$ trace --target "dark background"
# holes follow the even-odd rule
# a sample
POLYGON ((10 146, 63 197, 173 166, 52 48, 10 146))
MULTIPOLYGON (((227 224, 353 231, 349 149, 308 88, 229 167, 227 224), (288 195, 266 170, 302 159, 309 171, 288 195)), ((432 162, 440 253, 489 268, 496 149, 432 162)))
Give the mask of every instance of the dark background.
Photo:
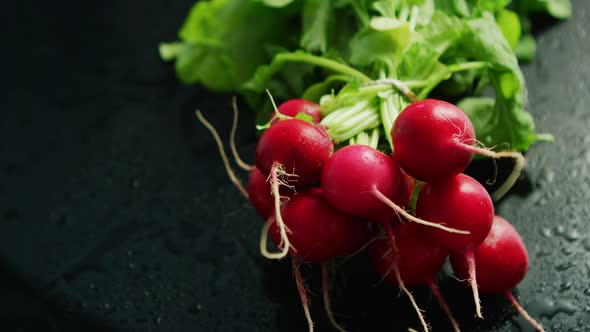
MULTIPOLYGON (((0 323, 2 331, 299 331, 307 329, 287 262, 267 262, 258 254, 259 219, 228 181, 211 137, 192 115, 197 107, 227 136, 231 96, 211 93, 200 87, 185 87, 176 81, 172 68, 158 59, 157 43, 175 39, 175 33, 193 1, 147 1, 15 2, 3 3, 2 66, 2 115, 0 122, 0 323)), ((516 288, 519 301, 550 331, 590 331, 590 225, 588 221, 590 190, 590 59, 590 2, 574 0, 574 18, 562 23, 547 21, 538 27, 538 60, 524 68, 529 88, 529 111, 534 114, 539 131, 555 134, 556 143, 535 145, 528 155, 527 173, 515 192, 500 204, 497 212, 513 222, 528 246, 531 262, 528 277, 516 288)), ((363 254, 340 265, 335 283, 334 306, 340 321, 355 331, 400 331, 407 325, 417 326, 409 303, 389 286, 379 284, 363 254)), ((530 330, 501 297, 484 297, 485 322, 473 319, 470 293, 446 275, 441 273, 441 286, 465 331, 505 331, 530 330)), ((320 331, 329 331, 321 307, 317 266, 302 269, 312 292, 312 313, 320 331)), ((250 161, 255 143, 252 114, 242 105, 242 124, 237 146, 250 161)), ((435 331, 447 331, 448 322, 425 290, 415 291, 435 331)))

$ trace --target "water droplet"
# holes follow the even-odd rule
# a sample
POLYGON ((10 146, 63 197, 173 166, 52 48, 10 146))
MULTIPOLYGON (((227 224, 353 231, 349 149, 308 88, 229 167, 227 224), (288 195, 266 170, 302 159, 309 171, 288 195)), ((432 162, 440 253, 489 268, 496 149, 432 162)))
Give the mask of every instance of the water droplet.
POLYGON ((195 315, 200 313, 203 309, 202 305, 199 302, 198 304, 190 306, 188 309, 188 312, 195 315))
POLYGON ((551 251, 545 248, 544 248, 537 250, 536 256, 540 258, 543 257, 549 256, 551 253, 551 251))
POLYGON ((141 185, 141 181, 137 178, 131 180, 130 185, 132 189, 138 189, 141 185))
POLYGON ((560 225, 555 228, 555 234, 558 235, 566 240, 570 242, 572 242, 579 239, 581 236, 577 230, 573 229, 567 229, 562 225, 560 225))
POLYGON ((109 303, 104 303, 103 307, 108 310, 109 309, 111 308, 111 304, 109 303))
POLYGON ((565 271, 575 266, 574 265, 572 262, 564 262, 566 263, 562 263, 556 266, 556 269, 559 271, 565 271))
POLYGON ((544 170, 543 168, 539 174, 539 176, 538 181, 542 183, 543 184, 548 184, 554 181, 555 175, 554 171, 550 169, 544 168, 544 170))
POLYGON ((546 317, 550 319, 559 313, 564 313, 568 315, 573 315, 579 308, 573 303, 567 299, 559 299, 555 301, 547 298, 536 298, 529 306, 529 313, 535 316, 541 317, 546 317))
POLYGON ((562 247, 561 251, 564 255, 568 256, 572 254, 573 253, 573 249, 570 247, 562 247))
POLYGON ((567 290, 571 289, 572 283, 570 282, 565 282, 560 285, 560 291, 563 292, 567 291, 567 290))
POLYGON ((549 238, 553 236, 553 232, 550 228, 542 227, 541 230, 541 234, 546 237, 549 238))
POLYGON ((590 237, 588 237, 581 241, 581 243, 584 249, 588 251, 590 251, 590 237))
POLYGON ((162 319, 162 318, 158 316, 155 320, 155 323, 159 325, 160 323, 161 325, 162 319))

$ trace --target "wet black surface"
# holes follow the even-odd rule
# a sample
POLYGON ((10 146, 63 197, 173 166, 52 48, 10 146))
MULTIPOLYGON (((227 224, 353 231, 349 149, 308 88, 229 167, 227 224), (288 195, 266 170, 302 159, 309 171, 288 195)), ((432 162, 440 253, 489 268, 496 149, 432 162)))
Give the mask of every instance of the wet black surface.
MULTIPOLYGON (((158 61, 156 45, 163 40, 172 40, 192 1, 145 1, 105 2, 39 3, 34 6, 13 3, 2 11, 7 14, 3 56, 3 114, 0 124, 0 281, 0 318, 3 331, 300 331, 306 326, 287 262, 267 262, 256 251, 261 222, 228 182, 210 135, 195 120, 192 112, 197 106, 227 135, 231 97, 177 84, 170 67, 158 61)), ((519 183, 518 189, 498 206, 499 213, 514 223, 526 242, 531 260, 529 275, 516 289, 521 303, 551 331, 590 331, 590 225, 588 221, 590 193, 590 94, 590 42, 590 7, 585 0, 576 0, 573 20, 544 27, 539 35, 538 60, 524 69, 529 86, 529 109, 537 119, 538 132, 552 132, 557 142, 537 145, 528 154, 527 178, 519 183)), ((408 324, 416 325, 408 302, 387 285, 379 285, 364 255, 342 263, 335 285, 334 308, 342 322, 355 331, 400 330, 408 324)), ((501 297, 485 297, 486 321, 474 320, 468 291, 442 273, 440 286, 466 331, 518 331, 516 314, 501 297)), ((322 310, 317 267, 304 267, 312 292, 312 312, 320 331, 329 331, 322 310)), ((425 290, 415 290, 436 332, 449 329, 445 318, 425 290)), ((246 157, 252 155, 256 135, 246 124, 239 132, 239 148, 246 157)), ((242 124, 252 123, 250 112, 242 112, 242 124)))

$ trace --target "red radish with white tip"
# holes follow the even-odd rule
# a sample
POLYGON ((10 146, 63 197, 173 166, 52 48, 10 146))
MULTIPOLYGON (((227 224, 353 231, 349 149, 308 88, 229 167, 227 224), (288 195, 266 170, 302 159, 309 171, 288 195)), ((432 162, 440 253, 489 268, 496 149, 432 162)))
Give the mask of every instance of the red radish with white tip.
POLYGON ((474 295, 477 316, 482 317, 477 285, 475 265, 473 257, 473 252, 484 240, 491 229, 494 217, 494 208, 491 198, 483 186, 474 179, 464 174, 460 174, 434 183, 426 183, 421 187, 416 206, 416 216, 454 228, 468 230, 469 234, 460 235, 442 231, 433 227, 423 228, 423 232, 433 241, 450 249, 465 257, 470 264, 469 277, 474 295))
MULTIPOLYGON (((305 114, 310 115, 314 123, 319 123, 321 120, 321 109, 320 105, 310 101, 303 99, 291 99, 284 102, 276 108, 279 113, 286 116, 294 117, 301 113, 305 114)), ((279 121, 276 116, 274 112, 270 120, 272 125, 279 121)))
POLYGON ((436 273, 441 269, 448 255, 449 250, 426 239, 419 234, 421 227, 414 223, 396 223, 387 233, 388 239, 378 239, 373 241, 369 248, 372 261, 377 273, 387 280, 396 285, 406 293, 414 306, 425 329, 425 322, 411 294, 406 288, 419 285, 423 285, 429 287, 450 320, 454 331, 459 331, 459 327, 436 285, 435 280, 436 273), (395 247, 389 244, 395 242, 395 247))
POLYGON ((512 173, 494 194, 494 198, 498 199, 508 191, 517 179, 525 163, 524 157, 519 152, 496 152, 476 146, 476 138, 473 126, 466 114, 454 105, 441 100, 427 99, 413 103, 404 109, 397 117, 391 131, 394 156, 404 170, 415 179, 426 182, 431 182, 456 175, 464 171, 471 161, 473 154, 480 154, 493 158, 509 157, 514 159, 516 163, 512 173))
MULTIPOLYGON (((479 290, 483 293, 500 293, 504 294, 521 315, 535 327, 539 331, 544 331, 540 324, 530 317, 518 303, 514 297, 511 291, 514 287, 524 279, 528 268, 528 254, 525 246, 520 236, 514 227, 510 223, 500 216, 495 216, 491 230, 484 241, 477 248, 474 253, 474 258, 476 266, 477 279, 479 290)), ((450 257, 452 266, 455 273, 459 278, 466 278, 469 276, 467 263, 463 257, 453 252, 450 257)))

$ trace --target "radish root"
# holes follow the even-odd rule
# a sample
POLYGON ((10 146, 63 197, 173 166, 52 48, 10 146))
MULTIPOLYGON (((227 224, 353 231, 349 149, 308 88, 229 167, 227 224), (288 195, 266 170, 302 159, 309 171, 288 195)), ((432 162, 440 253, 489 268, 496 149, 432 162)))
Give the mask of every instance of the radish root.
POLYGON ((464 254, 468 267, 468 280, 472 289, 474 300, 476 311, 476 317, 483 319, 479 294, 477 282, 476 277, 476 271, 474 254, 473 249, 469 249, 464 254))
POLYGON ((427 226, 438 228, 445 231, 451 233, 466 234, 470 234, 470 231, 459 230, 452 228, 447 227, 441 224, 428 221, 418 218, 412 215, 396 204, 378 190, 376 186, 374 186, 371 191, 374 197, 378 199, 382 202, 387 205, 394 210, 397 214, 401 215, 407 219, 414 222, 427 226))
POLYGON ((491 197, 496 201, 500 199, 511 189, 518 179, 523 169, 526 165, 526 159, 520 152, 514 151, 506 151, 496 152, 488 149, 470 145, 465 143, 459 143, 458 145, 464 150, 477 154, 483 155, 494 159, 507 158, 514 158, 515 164, 509 176, 496 191, 491 194, 491 197))
POLYGON ((433 294, 437 299, 441 307, 449 319, 453 328, 454 332, 460 332, 459 324, 458 324, 453 315, 448 305, 441 294, 439 289, 435 283, 433 279, 429 284, 428 286, 433 294))
POLYGON ((544 328, 523 309, 515 298, 510 290, 509 290, 504 293, 505 297, 509 300, 512 305, 519 313, 521 315, 538 331, 540 332, 544 332, 544 328))
POLYGON ((337 330, 341 332, 348 332, 337 323, 333 315, 333 310, 332 312, 329 290, 330 292, 329 281, 329 274, 328 267, 326 262, 321 262, 322 284, 323 295, 324 307, 329 320, 333 327, 337 330))
POLYGON ((292 267, 296 282, 296 283, 302 304, 305 316, 306 317, 309 329, 309 332, 314 332, 314 324, 312 320, 309 308, 309 300, 307 296, 307 293, 305 285, 299 269, 299 264, 294 257, 292 260, 292 267))
POLYGON ((275 220, 279 229, 281 240, 278 246, 281 250, 279 253, 271 253, 267 251, 266 241, 268 229, 272 220, 269 220, 263 228, 260 244, 261 254, 268 259, 281 259, 287 256, 289 252, 289 249, 295 250, 291 245, 287 235, 290 231, 285 224, 282 217, 280 209, 281 205, 281 199, 279 191, 279 186, 282 185, 288 186, 285 182, 280 180, 279 175, 286 173, 282 169, 281 164, 275 161, 272 165, 270 175, 271 188, 274 199, 275 220))
POLYGON ((408 297, 418 316, 420 322, 422 326, 424 332, 429 332, 429 327, 425 320, 421 310, 418 306, 413 296, 410 291, 406 288, 404 283, 401 277, 397 262, 398 262, 399 258, 399 253, 398 249, 396 245, 395 238, 390 222, 385 223, 386 232, 392 248, 393 262, 393 270, 399 287, 408 297))
POLYGON ((247 164, 242 160, 237 151, 235 144, 235 138, 238 122, 238 114, 237 99, 235 96, 232 98, 233 120, 232 125, 230 133, 230 149, 233 155, 235 161, 237 165, 241 168, 246 171, 251 171, 255 166, 247 164))
POLYGON ((226 171, 229 177, 232 182, 246 199, 250 199, 247 191, 241 182, 236 176, 232 169, 231 169, 229 161, 224 148, 223 143, 215 128, 213 127, 211 123, 207 121, 201 113, 200 110, 196 110, 195 113, 199 121, 209 130, 217 144, 218 150, 221 156, 226 171))

